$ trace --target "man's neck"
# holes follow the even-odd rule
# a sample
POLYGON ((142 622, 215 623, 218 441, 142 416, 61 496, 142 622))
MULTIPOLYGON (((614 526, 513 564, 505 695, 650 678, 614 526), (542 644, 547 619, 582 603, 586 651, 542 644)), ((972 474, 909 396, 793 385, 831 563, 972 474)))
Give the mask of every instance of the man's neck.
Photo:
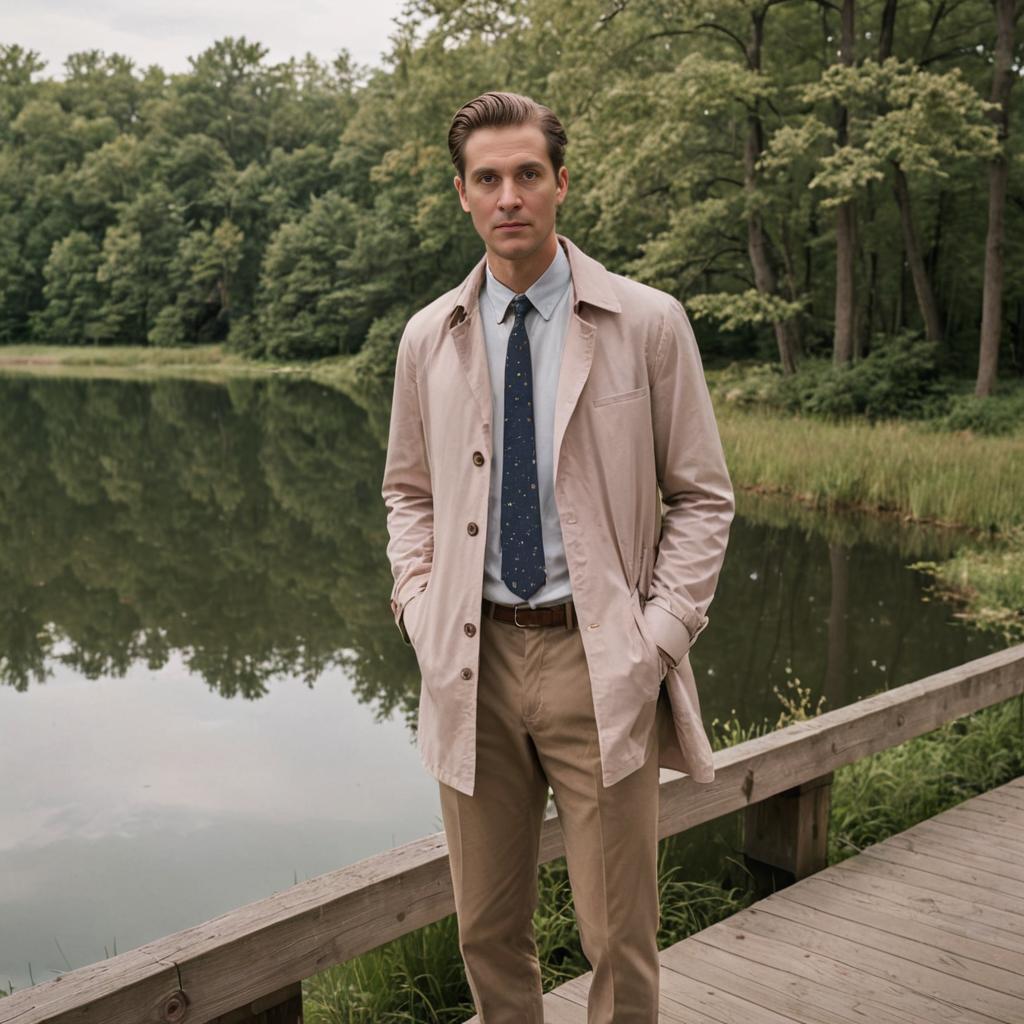
POLYGON ((550 266, 556 255, 558 243, 556 235, 552 233, 542 246, 530 256, 520 260, 506 260, 492 252, 487 252, 487 263, 493 277, 517 294, 525 293, 544 273, 550 266))

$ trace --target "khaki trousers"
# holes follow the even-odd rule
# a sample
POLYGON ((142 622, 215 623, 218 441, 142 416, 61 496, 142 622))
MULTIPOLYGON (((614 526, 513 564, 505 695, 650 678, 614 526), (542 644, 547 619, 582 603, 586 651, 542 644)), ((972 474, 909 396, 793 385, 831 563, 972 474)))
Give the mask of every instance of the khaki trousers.
POLYGON ((532 919, 538 900, 537 876, 540 832, 550 784, 564 835, 568 872, 583 950, 594 971, 588 1004, 588 1024, 656 1024, 660 977, 656 934, 660 923, 657 878, 657 833, 659 778, 656 727, 651 730, 650 748, 644 765, 611 787, 603 787, 590 681, 580 631, 557 626, 521 627, 483 616, 481 626, 475 793, 470 797, 439 781, 443 821, 448 843, 462 959, 481 1024, 543 1024, 542 987, 532 919))

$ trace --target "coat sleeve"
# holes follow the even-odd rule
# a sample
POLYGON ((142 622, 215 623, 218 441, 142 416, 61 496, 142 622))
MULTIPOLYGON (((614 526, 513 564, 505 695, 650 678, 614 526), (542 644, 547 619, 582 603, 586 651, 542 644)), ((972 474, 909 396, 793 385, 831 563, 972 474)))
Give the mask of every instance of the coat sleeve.
POLYGON ((671 297, 662 323, 651 388, 652 414, 657 476, 665 508, 656 559, 643 613, 658 646, 678 664, 708 623, 707 610, 713 598, 723 561, 734 511, 734 496, 696 340, 689 320, 681 304, 671 297))
POLYGON ((434 517, 432 484, 409 326, 407 325, 398 346, 388 442, 382 488, 382 495, 387 510, 388 554, 394 580, 390 605, 405 644, 411 644, 403 619, 403 612, 407 603, 426 588, 433 562, 434 544, 434 517))

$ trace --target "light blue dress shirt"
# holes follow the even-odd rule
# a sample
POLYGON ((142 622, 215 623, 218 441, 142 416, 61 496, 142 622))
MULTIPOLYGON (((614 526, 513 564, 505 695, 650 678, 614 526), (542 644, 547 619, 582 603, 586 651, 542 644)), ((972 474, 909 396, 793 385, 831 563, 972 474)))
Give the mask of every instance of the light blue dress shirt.
MULTIPOLYGON (((571 304, 571 272, 566 254, 559 243, 550 266, 525 293, 534 306, 525 316, 533 375, 533 397, 538 489, 547 582, 525 601, 531 608, 567 601, 572 593, 554 493, 553 466, 553 430, 558 378, 571 304)), ((515 605, 524 603, 502 580, 500 547, 505 363, 508 340, 514 319, 511 302, 516 293, 495 278, 488 263, 479 299, 492 393, 492 450, 490 489, 484 571, 483 596, 500 604, 515 605)))

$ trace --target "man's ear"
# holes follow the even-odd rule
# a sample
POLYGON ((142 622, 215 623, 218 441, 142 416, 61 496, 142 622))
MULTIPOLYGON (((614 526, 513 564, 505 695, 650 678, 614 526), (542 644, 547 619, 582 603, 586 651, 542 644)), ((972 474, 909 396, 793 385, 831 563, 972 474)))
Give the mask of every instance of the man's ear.
POLYGON ((558 175, 558 188, 561 196, 558 200, 559 206, 563 202, 566 196, 568 188, 569 174, 567 167, 564 164, 560 169, 558 175))
POLYGON ((460 176, 456 175, 453 180, 454 186, 459 195, 460 202, 463 210, 470 213, 470 209, 464 191, 464 186, 460 176))

